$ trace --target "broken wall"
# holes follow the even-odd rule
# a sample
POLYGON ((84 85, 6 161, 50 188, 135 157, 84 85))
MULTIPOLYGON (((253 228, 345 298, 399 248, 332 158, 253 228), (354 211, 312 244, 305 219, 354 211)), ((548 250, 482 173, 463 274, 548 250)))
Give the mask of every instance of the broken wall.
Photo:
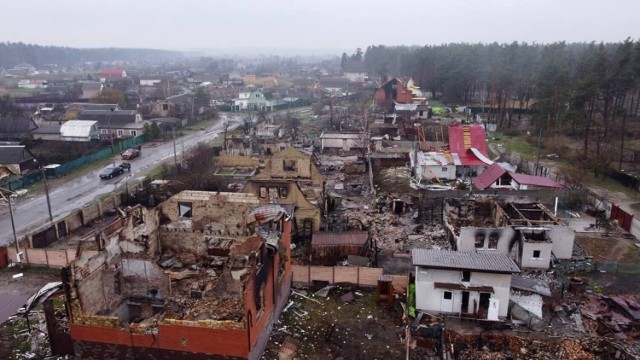
POLYGON ((271 177, 288 178, 311 178, 311 165, 312 167, 311 157, 293 148, 289 147, 274 154, 271 159, 271 177), (290 167, 284 167, 292 162, 295 164, 295 171, 290 167))
MULTIPOLYGON (((103 313, 107 313, 114 309, 124 298, 123 292, 116 290, 121 287, 120 273, 117 269, 119 261, 119 257, 109 259, 104 252, 98 254, 92 258, 82 267, 74 267, 75 293, 74 298, 78 300, 82 313, 92 314, 103 313)), ((82 314, 74 314, 79 317, 82 314)))
POLYGON ((542 242, 526 241, 522 243, 522 255, 520 264, 521 268, 540 269, 548 269, 550 265, 552 248, 553 244, 549 242, 542 242), (539 255, 534 257, 534 251, 539 251, 539 255))
POLYGON ((457 251, 497 251, 505 254, 509 254, 514 246, 517 246, 516 231, 510 227, 485 228, 479 227, 461 227, 460 234, 457 240, 457 251))
POLYGON ((121 263, 121 269, 123 280, 123 291, 128 296, 146 296, 151 289, 156 289, 158 295, 165 298, 169 298, 170 286, 170 280, 167 274, 153 261, 138 259, 130 259, 124 258, 121 263))
POLYGON ((276 203, 286 205, 294 205, 294 217, 298 229, 302 228, 305 219, 309 219, 313 220, 312 229, 314 232, 320 230, 320 209, 308 201, 295 182, 282 182, 263 180, 257 180, 253 181, 249 181, 246 185, 243 192, 256 195, 261 198, 261 202, 276 203))
POLYGON ((237 193, 221 193, 198 191, 183 191, 160 204, 161 217, 166 219, 162 224, 171 223, 178 223, 182 220, 185 220, 185 228, 193 230, 206 232, 207 229, 202 226, 201 222, 208 223, 218 223, 224 225, 224 231, 231 233, 238 233, 239 229, 244 228, 246 215, 254 208, 260 205, 258 198, 247 194, 237 193), (179 210, 179 203, 191 203, 191 216, 181 218, 179 210))
POLYGON ((551 229, 549 232, 549 236, 553 244, 552 249, 553 253, 557 259, 571 259, 573 251, 574 242, 575 238, 575 231, 568 226, 564 225, 543 225, 551 229))

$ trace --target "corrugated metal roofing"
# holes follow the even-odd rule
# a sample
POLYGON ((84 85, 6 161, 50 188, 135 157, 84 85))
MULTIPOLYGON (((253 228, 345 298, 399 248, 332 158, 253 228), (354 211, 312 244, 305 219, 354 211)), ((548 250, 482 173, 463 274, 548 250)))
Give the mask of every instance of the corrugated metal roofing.
POLYGON ((487 155, 487 148, 485 131, 483 126, 479 125, 453 125, 448 127, 449 143, 451 152, 458 155, 460 159, 461 165, 468 166, 476 166, 487 165, 483 161, 477 158, 469 149, 474 148, 486 157, 487 155))
POLYGON ((453 162, 450 155, 444 153, 432 152, 419 152, 418 155, 418 162, 420 165, 435 166, 444 166, 451 165, 453 162))
POLYGON ((501 167, 498 163, 494 163, 494 164, 490 166, 486 169, 479 175, 475 177, 473 181, 473 185, 477 188, 481 190, 488 188, 507 172, 506 170, 501 167))
POLYGON ((8 318, 16 314, 18 310, 28 302, 29 296, 13 294, 0 293, 0 324, 4 323, 8 318))
POLYGON ((15 164, 19 164, 33 159, 32 154, 27 150, 25 146, 21 145, 8 145, 6 146, 0 146, 0 164, 4 165, 15 164))
POLYGON ((442 250, 412 249, 412 259, 413 265, 431 268, 454 269, 475 270, 479 271, 505 273, 519 273, 520 271, 518 267, 508 255, 495 252, 470 252, 442 250))
POLYGON ((551 292, 548 284, 536 279, 526 278, 520 275, 515 274, 511 276, 511 287, 512 289, 528 291, 536 293, 545 296, 551 296, 551 292))
POLYGON ((522 185, 536 186, 541 187, 561 189, 565 187, 564 186, 546 177, 530 175, 524 174, 510 173, 510 176, 518 183, 522 185))
POLYGON ((313 234, 312 239, 312 246, 324 246, 347 245, 351 245, 360 246, 365 245, 369 237, 368 232, 364 231, 352 231, 350 232, 333 233, 329 232, 317 232, 313 234))
POLYGON ((91 120, 69 120, 61 125, 60 130, 61 136, 66 137, 81 137, 86 138, 90 137, 93 126, 97 124, 97 121, 91 120))

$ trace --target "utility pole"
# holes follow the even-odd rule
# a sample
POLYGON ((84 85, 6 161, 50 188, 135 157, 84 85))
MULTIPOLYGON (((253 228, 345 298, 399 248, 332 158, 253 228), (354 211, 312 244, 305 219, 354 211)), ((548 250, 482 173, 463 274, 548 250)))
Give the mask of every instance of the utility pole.
POLYGON ((112 131, 111 122, 111 117, 115 109, 113 108, 111 108, 109 113, 107 115, 107 119, 109 131, 109 136, 111 144, 111 148, 112 154, 114 151, 114 144, 112 131))
POLYGON ((45 191, 47 203, 49 218, 50 218, 50 222, 53 222, 53 218, 52 214, 50 198, 49 194, 49 190, 48 181, 46 175, 42 166, 39 166, 40 168, 41 173, 44 180, 45 186, 45 191))
POLYGON ((178 165, 177 160, 176 143, 175 138, 175 127, 172 127, 173 148, 174 152, 174 163, 175 167, 174 170, 174 174, 177 173, 177 169, 178 165))

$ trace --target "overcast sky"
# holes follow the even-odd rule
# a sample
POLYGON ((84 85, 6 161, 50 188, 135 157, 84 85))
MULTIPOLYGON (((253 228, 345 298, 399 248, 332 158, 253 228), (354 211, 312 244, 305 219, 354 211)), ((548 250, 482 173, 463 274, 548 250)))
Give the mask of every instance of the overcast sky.
POLYGON ((19 0, 2 2, 0 14, 0 41, 83 47, 130 47, 184 50, 200 49, 263 48, 354 50, 358 47, 365 49, 368 45, 418 45, 457 42, 529 42, 546 43, 563 40, 570 42, 611 42, 640 37, 640 0, 411 0, 173 0, 19 0))

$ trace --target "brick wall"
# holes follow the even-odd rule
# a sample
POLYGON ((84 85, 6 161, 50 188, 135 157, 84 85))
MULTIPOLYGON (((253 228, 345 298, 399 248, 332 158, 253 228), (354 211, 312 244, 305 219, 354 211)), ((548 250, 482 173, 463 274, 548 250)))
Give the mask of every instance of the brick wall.
POLYGON ((87 325, 71 324, 70 329, 74 343, 75 356, 79 358, 116 359, 160 358, 164 359, 197 358, 242 359, 248 356, 247 330, 225 330, 164 324, 158 326, 157 334, 138 334, 122 329, 87 325), (221 352, 227 356, 216 357, 212 354, 220 354, 221 352), (181 357, 168 357, 180 353, 181 357), (103 351, 95 351, 99 348, 103 351))
POLYGON ((121 345, 110 344, 84 341, 75 341, 74 344, 75 355, 79 358, 84 359, 143 359, 166 360, 186 359, 195 360, 203 360, 207 359, 216 360, 228 360, 243 359, 239 357, 218 356, 207 354, 145 347, 132 347, 121 345))
MULTIPOLYGON (((252 278, 245 285, 244 299, 247 309, 248 325, 244 328, 237 328, 238 323, 234 322, 228 324, 221 321, 191 321, 169 320, 159 325, 155 334, 133 325, 126 328, 119 326, 117 318, 82 314, 78 306, 73 307, 74 323, 70 325, 71 336, 74 340, 74 348, 79 358, 120 359, 171 359, 186 358, 233 359, 240 358, 259 359, 265 348, 271 329, 288 298, 291 282, 291 267, 289 261, 285 262, 283 278, 278 278, 279 262, 291 258, 290 241, 291 222, 285 222, 279 251, 273 257, 263 289, 264 306, 260 317, 255 305, 252 278)), ((88 301, 98 305, 93 308, 98 310, 105 302, 101 283, 107 284, 107 277, 104 273, 113 272, 99 268, 90 273, 86 274, 78 286, 84 287, 82 293, 92 292, 84 295, 82 300, 85 307, 88 301)), ((141 264, 130 263, 131 267, 140 268, 141 264)))

